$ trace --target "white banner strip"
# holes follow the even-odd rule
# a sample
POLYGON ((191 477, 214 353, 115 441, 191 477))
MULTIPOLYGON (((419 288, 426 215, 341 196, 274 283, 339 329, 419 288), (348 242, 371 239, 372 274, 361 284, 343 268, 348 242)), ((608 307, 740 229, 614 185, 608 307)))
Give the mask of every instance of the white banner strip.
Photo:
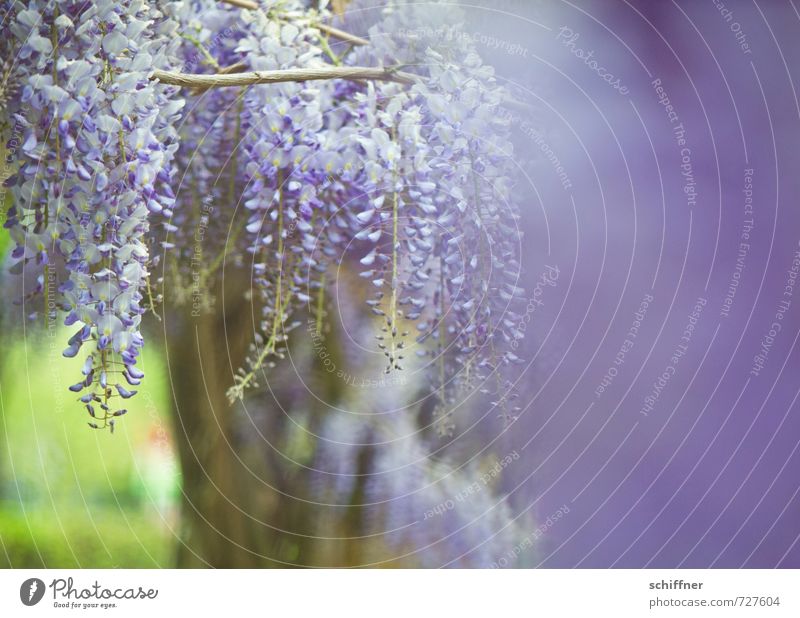
POLYGON ((800 573, 795 570, 679 570, 569 570, 458 570, 436 571, 406 570, 266 570, 262 571, 88 570, 6 570, 0 572, 0 617, 93 615, 121 617, 192 616, 293 616, 406 617, 438 613, 442 615, 487 616, 510 613, 523 616, 593 616, 636 617, 649 616, 800 617, 799 593, 800 573))

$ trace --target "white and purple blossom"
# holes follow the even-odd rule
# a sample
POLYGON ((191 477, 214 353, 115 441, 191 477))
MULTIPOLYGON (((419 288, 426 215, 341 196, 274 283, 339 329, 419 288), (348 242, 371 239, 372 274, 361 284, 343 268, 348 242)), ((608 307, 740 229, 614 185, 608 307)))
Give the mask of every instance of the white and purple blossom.
MULTIPOLYGON (((120 415, 112 399, 133 395, 120 382, 141 372, 131 373, 143 344, 140 328, 145 306, 144 291, 149 275, 150 251, 146 240, 152 214, 171 214, 170 163, 176 149, 174 124, 182 104, 174 88, 152 82, 148 77, 154 67, 168 65, 174 52, 172 2, 33 2, 17 12, 8 27, 18 49, 13 69, 22 88, 16 120, 25 129, 18 174, 10 180, 15 200, 5 224, 17 246, 12 254, 19 270, 46 267, 62 269, 66 276, 57 287, 66 325, 81 325, 64 352, 65 357, 87 352, 84 380, 72 386, 95 419, 91 426, 113 428, 112 417, 120 415)), ((42 276, 36 292, 49 294, 50 276, 42 276)))
MULTIPOLYGON (((513 328, 518 316, 519 239, 508 131, 497 111, 507 94, 464 36, 451 26, 446 36, 406 35, 419 14, 403 2, 385 3, 382 20, 370 29, 371 45, 338 56, 299 0, 265 1, 247 12, 206 0, 185 3, 133 1, 85 3, 32 1, 25 9, 5 1, 4 50, 15 52, 14 77, 20 89, 12 111, 22 131, 20 171, 10 179, 15 198, 6 223, 15 242, 15 270, 42 270, 32 294, 50 295, 50 268, 64 273, 57 289, 66 324, 78 328, 63 354, 88 356, 83 378, 72 387, 103 427, 113 419, 111 399, 132 397, 144 376, 136 365, 143 343, 141 316, 157 302, 160 279, 150 280, 163 252, 175 251, 179 290, 207 286, 228 258, 252 273, 251 298, 260 311, 251 355, 228 394, 238 399, 283 352, 301 311, 323 308, 330 267, 354 264, 367 292, 367 306, 378 322, 377 345, 386 357, 385 372, 403 370, 411 356, 422 356, 438 404, 437 425, 442 434, 452 430, 451 409, 472 390, 487 393, 502 416, 513 418, 504 371, 518 360, 509 348, 522 335, 513 328), (154 68, 172 68, 196 74, 319 68, 352 63, 369 66, 411 67, 410 83, 322 80, 188 91, 188 110, 175 88, 151 80, 154 68), (204 205, 208 201, 239 214, 229 234, 204 205), (211 227, 216 233, 200 244, 196 231, 211 227)), ((323 9, 313 19, 330 17, 323 9)))

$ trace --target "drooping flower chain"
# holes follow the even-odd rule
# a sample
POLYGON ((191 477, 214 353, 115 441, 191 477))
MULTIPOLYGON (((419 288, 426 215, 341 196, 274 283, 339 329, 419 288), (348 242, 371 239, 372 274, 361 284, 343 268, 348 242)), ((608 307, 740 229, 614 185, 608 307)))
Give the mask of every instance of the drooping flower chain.
POLYGON ((44 292, 46 306, 52 296, 56 269, 63 267, 69 277, 58 286, 58 307, 67 313, 64 324, 79 327, 69 340, 64 356, 86 355, 81 380, 72 386, 92 418, 91 427, 113 427, 114 418, 127 412, 118 402, 134 395, 144 373, 136 366, 143 342, 139 324, 146 307, 149 253, 147 241, 151 215, 171 216, 174 197, 171 188, 170 162, 177 146, 174 124, 182 105, 173 88, 156 84, 147 79, 153 67, 165 65, 172 51, 175 23, 169 16, 173 3, 155 3, 138 0, 119 2, 33 1, 17 13, 10 28, 20 47, 13 68, 23 89, 15 119, 25 128, 19 173, 11 180, 15 201, 5 224, 16 244, 13 254, 20 271, 43 267, 36 292, 44 292))
MULTIPOLYGON (((367 254, 361 264, 388 264, 390 276, 380 276, 371 268, 362 272, 377 288, 389 287, 387 303, 381 289, 371 304, 376 313, 390 312, 379 344, 389 357, 389 368, 396 368, 404 330, 398 326, 398 316, 416 322, 417 343, 435 342, 433 348, 418 349, 418 354, 431 359, 425 370, 430 375, 439 400, 436 423, 441 434, 452 432, 451 407, 475 389, 492 396, 492 405, 505 420, 513 420, 516 410, 511 382, 505 375, 507 368, 519 362, 510 345, 523 335, 516 329, 523 292, 520 286, 518 208, 511 198, 514 173, 508 128, 497 112, 507 92, 496 83, 491 67, 484 65, 467 38, 456 28, 436 30, 436 36, 407 37, 409 12, 389 12, 391 24, 374 27, 376 56, 382 60, 395 54, 422 73, 422 78, 404 95, 392 84, 376 84, 380 111, 375 112, 375 94, 364 97, 366 108, 359 121, 370 138, 359 138, 366 163, 364 183, 382 187, 404 224, 393 228, 390 240, 367 254), (392 40, 390 32, 404 33, 392 40)), ((357 216, 358 222, 368 223, 374 212, 370 207, 357 216)), ((355 237, 378 238, 365 229, 355 237)), ((393 218, 385 209, 377 213, 385 219, 393 218)))

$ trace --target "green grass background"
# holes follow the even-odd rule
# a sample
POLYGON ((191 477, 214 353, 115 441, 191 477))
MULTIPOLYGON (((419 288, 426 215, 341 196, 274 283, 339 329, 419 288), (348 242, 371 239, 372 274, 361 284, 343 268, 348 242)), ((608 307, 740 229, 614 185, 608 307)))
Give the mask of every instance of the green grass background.
POLYGON ((79 380, 82 359, 65 359, 60 352, 70 331, 66 328, 51 339, 39 331, 27 340, 3 338, 0 371, 0 566, 29 568, 116 567, 126 568, 171 566, 176 535, 179 474, 169 439, 168 390, 159 350, 145 349, 141 364, 148 375, 137 396, 128 401, 129 413, 118 421, 115 433, 93 430, 86 423, 90 417, 66 386, 79 380))

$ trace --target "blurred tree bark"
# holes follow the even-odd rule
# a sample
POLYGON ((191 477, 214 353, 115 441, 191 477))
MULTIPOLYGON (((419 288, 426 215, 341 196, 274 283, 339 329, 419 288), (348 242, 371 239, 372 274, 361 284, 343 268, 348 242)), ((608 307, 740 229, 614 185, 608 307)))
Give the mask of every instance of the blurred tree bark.
MULTIPOLYGON (((193 316, 191 306, 179 305, 165 316, 168 340, 166 346, 173 393, 175 436, 182 472, 182 541, 178 549, 177 565, 181 567, 253 568, 266 565, 259 553, 264 554, 266 547, 261 525, 254 521, 249 505, 252 494, 252 473, 238 456, 234 429, 236 409, 227 399, 226 390, 232 383, 231 362, 236 367, 243 364, 249 341, 250 304, 243 302, 242 276, 226 275, 216 287, 207 291, 216 299, 215 311, 199 311, 200 316, 193 316)), ((167 289, 166 307, 170 305, 167 289)))
MULTIPOLYGON (((258 417, 258 428, 271 444, 267 446, 250 424, 257 421, 242 414, 242 405, 229 403, 226 392, 233 382, 233 372, 243 365, 253 334, 253 306, 243 299, 251 281, 240 269, 214 279, 222 282, 208 292, 216 299, 214 309, 193 317, 191 307, 170 302, 168 287, 164 306, 175 308, 166 312, 167 352, 173 395, 174 435, 182 472, 181 534, 176 561, 178 567, 253 568, 321 565, 342 566, 363 564, 362 542, 347 539, 363 535, 363 478, 359 480, 349 501, 351 508, 324 508, 301 498, 309 483, 311 471, 288 460, 284 455, 291 432, 299 430, 270 393, 253 391, 246 401, 248 410, 258 417), (319 518, 341 518, 336 528, 340 540, 322 543, 315 536, 319 518)), ((321 400, 336 405, 344 398, 344 382, 321 368, 318 356, 313 354, 316 393, 321 400)), ((317 435, 327 407, 311 396, 288 404, 307 411, 307 436, 317 435)), ((325 344, 338 365, 342 362, 337 329, 331 329, 325 344)), ((279 364, 270 390, 280 397, 281 386, 293 381, 281 377, 279 364)), ((370 454, 365 452, 358 462, 359 474, 368 473, 370 454)), ((313 451, 307 463, 313 468, 313 451)))

